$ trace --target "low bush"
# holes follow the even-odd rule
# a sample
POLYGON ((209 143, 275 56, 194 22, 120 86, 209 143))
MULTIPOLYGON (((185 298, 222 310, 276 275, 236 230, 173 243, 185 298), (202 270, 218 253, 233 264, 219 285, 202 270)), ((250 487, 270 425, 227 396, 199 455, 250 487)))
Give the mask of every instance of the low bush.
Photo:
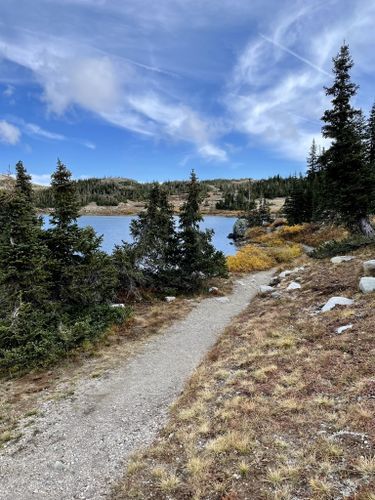
POLYGON ((231 272, 247 272, 270 269, 271 268, 279 263, 288 262, 302 254, 302 250, 299 244, 288 244, 280 240, 270 238, 271 235, 267 235, 267 243, 263 246, 251 244, 240 248, 236 254, 237 255, 227 257, 227 263, 228 267, 231 272))
POLYGON ((265 250, 253 245, 247 245, 238 250, 236 255, 227 257, 227 263, 228 267, 231 272, 249 272, 259 270, 265 270, 271 268, 275 264, 275 260, 265 252, 265 250))
POLYGON ((363 236, 357 236, 355 237, 347 238, 343 240, 334 240, 328 241, 324 243, 317 248, 310 254, 313 258, 317 259, 321 259, 336 256, 336 255, 349 253, 360 248, 368 246, 375 246, 375 240, 367 238, 363 236))

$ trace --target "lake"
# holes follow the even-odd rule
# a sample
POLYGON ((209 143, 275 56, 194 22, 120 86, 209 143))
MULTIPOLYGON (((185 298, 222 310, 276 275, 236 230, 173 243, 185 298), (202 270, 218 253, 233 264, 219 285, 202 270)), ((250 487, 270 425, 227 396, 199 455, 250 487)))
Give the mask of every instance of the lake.
MULTIPOLYGON (((129 215, 122 216, 82 216, 77 220, 80 227, 92 226, 98 235, 103 235, 102 249, 107 253, 111 253, 115 244, 121 244, 122 240, 127 242, 131 242, 130 227, 130 222, 137 216, 129 215)), ((213 243, 216 249, 221 251, 226 255, 232 255, 236 253, 236 248, 232 240, 227 238, 228 234, 232 232, 233 226, 236 219, 235 217, 214 216, 206 216, 200 225, 202 229, 214 229, 213 243)), ((48 226, 48 217, 44 216, 45 225, 48 226)))

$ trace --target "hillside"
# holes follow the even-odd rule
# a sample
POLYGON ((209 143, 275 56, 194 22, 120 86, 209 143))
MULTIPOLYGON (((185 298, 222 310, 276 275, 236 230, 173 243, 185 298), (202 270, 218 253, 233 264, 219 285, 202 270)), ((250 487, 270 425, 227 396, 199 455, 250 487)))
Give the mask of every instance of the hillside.
MULTIPOLYGON (((271 201, 271 211, 273 205, 275 212, 279 210, 290 191, 295 180, 291 178, 284 179, 278 176, 268 179, 261 180, 241 179, 219 179, 205 180, 201 182, 201 188, 204 200, 201 205, 202 212, 206 214, 224 213, 226 215, 236 215, 246 209, 249 199, 257 199, 264 197, 271 201)), ((81 214, 110 215, 132 214, 137 213, 144 208, 146 201, 153 183, 141 183, 132 179, 117 177, 84 179, 75 181, 75 187, 82 207, 81 214)), ((167 193, 175 211, 178 212, 186 197, 188 181, 167 181, 162 184, 167 193)), ((40 210, 47 212, 53 203, 51 190, 47 188, 36 193, 36 203, 40 210)))
POLYGON ((289 274, 281 274, 275 293, 260 296, 229 327, 194 375, 172 410, 169 422, 151 446, 135 454, 128 467, 126 476, 113 495, 116 500, 128 498, 234 500, 251 498, 264 499, 372 499, 375 485, 374 438, 373 320, 374 294, 363 295, 358 289, 359 276, 363 275, 362 261, 373 258, 373 249, 357 251, 351 261, 335 264, 329 260, 317 261, 305 257, 295 263, 298 268, 289 274), (352 305, 338 307, 323 313, 320 308, 333 296, 343 296, 354 300, 352 305), (300 288, 290 288, 290 283, 298 281, 300 288), (342 331, 338 328, 351 325, 342 331))

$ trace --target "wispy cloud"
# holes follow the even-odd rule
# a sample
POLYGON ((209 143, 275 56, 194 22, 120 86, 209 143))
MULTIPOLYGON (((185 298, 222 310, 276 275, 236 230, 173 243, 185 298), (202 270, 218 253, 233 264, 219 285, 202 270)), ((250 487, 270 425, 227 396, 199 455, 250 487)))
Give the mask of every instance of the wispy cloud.
POLYGON ((329 77, 331 76, 331 74, 318 66, 306 58, 298 54, 294 51, 272 39, 260 33, 260 37, 282 50, 308 65, 314 69, 329 77))
MULTIPOLYGON (((287 4, 278 0, 222 0, 218 9, 217 0, 160 1, 144 0, 140 9, 138 0, 35 0, 32 5, 17 13, 17 22, 2 25, 0 37, 0 56, 39 85, 41 99, 50 118, 57 121, 67 117, 71 120, 83 109, 87 115, 156 144, 183 144, 183 156, 188 159, 199 158, 213 162, 230 162, 235 153, 228 144, 228 135, 233 132, 240 136, 242 149, 263 148, 275 155, 303 161, 312 138, 320 136, 320 117, 327 101, 322 88, 330 79, 331 59, 344 38, 348 41, 360 71, 356 75, 373 75, 373 59, 375 4, 366 0, 314 0, 307 2, 292 0, 287 4), (43 15, 34 7, 43 3, 43 15)), ((14 124, 21 132, 42 140, 73 141, 91 149, 97 147, 91 141, 67 136, 54 127, 52 132, 38 125, 30 117, 24 127, 14 124)), ((4 19, 15 16, 14 0, 2 0, 0 10, 4 19)), ((363 103, 367 104, 373 88, 369 84, 363 103)))
POLYGON ((19 141, 21 137, 21 132, 19 128, 12 124, 4 120, 0 120, 0 141, 6 144, 12 145, 16 145, 19 141))

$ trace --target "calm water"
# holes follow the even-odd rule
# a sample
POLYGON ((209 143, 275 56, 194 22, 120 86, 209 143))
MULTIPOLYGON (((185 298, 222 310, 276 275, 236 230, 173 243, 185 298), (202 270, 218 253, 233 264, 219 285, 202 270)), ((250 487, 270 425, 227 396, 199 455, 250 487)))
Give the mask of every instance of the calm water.
MULTIPOLYGON (((121 244, 121 241, 131 242, 131 238, 129 229, 131 220, 136 216, 82 216, 77 220, 80 227, 92 226, 98 235, 103 235, 102 249, 110 254, 115 244, 121 244)), ((226 237, 232 230, 236 218, 232 217, 214 216, 206 216, 201 224, 201 228, 206 229, 214 229, 213 243, 216 249, 220 250, 226 255, 233 255, 236 250, 231 240, 226 237)), ((48 226, 48 217, 43 217, 47 226, 48 226)))

